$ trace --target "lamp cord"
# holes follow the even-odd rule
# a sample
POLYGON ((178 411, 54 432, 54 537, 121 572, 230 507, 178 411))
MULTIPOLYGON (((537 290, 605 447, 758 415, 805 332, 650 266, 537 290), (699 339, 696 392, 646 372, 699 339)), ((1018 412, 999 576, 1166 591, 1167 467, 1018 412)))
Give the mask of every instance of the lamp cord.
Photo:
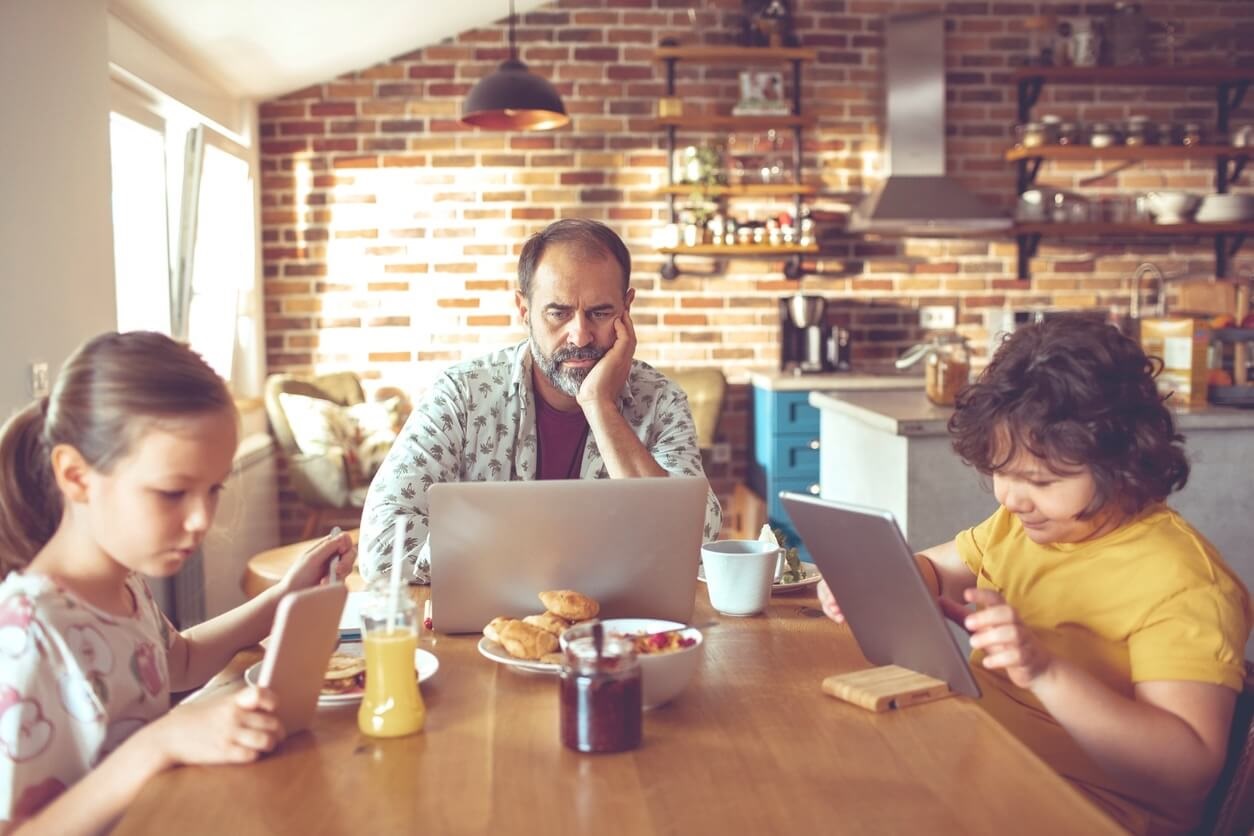
POLYGON ((517 56, 515 42, 515 19, 514 0, 509 0, 509 31, 510 61, 517 61, 517 56))

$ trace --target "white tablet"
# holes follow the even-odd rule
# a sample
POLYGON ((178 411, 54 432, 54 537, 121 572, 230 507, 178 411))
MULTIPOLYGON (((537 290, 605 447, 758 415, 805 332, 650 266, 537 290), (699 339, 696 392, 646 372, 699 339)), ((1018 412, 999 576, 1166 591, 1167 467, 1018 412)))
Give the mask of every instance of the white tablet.
POLYGON ((955 692, 978 698, 981 693, 962 651, 946 625, 940 606, 920 573, 911 550, 890 512, 882 510, 786 492, 779 494, 783 504, 819 570, 833 592, 864 656, 874 665, 897 665, 944 681, 955 692))
POLYGON ((314 715, 329 660, 339 641, 339 619, 348 592, 343 583, 334 583, 286 594, 279 603, 269 644, 258 675, 258 684, 274 691, 278 699, 278 715, 288 735, 308 728, 314 715))

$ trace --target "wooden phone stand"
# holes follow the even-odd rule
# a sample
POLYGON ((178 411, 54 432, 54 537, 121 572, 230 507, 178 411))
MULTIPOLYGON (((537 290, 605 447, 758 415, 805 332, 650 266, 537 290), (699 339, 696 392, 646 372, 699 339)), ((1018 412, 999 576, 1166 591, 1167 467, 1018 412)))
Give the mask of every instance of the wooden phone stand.
POLYGON ((888 665, 826 677, 822 683, 823 693, 875 712, 902 708, 951 696, 952 692, 946 682, 896 665, 888 665))

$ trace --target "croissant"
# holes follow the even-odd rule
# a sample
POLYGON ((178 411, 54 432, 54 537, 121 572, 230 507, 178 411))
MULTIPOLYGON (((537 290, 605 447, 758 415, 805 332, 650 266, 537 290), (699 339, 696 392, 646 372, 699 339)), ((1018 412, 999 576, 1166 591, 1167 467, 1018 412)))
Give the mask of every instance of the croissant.
POLYGON ((595 617, 599 611, 599 605, 596 600, 574 590, 552 590, 539 592, 539 598, 549 612, 569 621, 581 621, 595 617))
POLYGON ((526 623, 539 628, 559 637, 570 626, 570 622, 563 618, 550 612, 546 612, 541 614, 527 616, 522 620, 526 623))
POLYGON ((533 625, 517 620, 510 620, 498 628, 499 642, 511 656, 524 659, 538 660, 546 654, 554 652, 558 649, 559 644, 557 636, 533 625))

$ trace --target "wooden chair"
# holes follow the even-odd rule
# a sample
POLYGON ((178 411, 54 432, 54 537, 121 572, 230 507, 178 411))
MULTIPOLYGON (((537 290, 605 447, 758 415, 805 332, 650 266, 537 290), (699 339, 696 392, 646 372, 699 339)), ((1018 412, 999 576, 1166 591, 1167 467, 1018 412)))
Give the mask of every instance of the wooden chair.
POLYGON ((1228 755, 1224 767, 1207 803, 1202 822, 1195 833, 1228 836, 1232 834, 1249 834, 1254 832, 1254 662, 1246 660, 1243 692, 1237 698, 1229 740, 1228 755))

